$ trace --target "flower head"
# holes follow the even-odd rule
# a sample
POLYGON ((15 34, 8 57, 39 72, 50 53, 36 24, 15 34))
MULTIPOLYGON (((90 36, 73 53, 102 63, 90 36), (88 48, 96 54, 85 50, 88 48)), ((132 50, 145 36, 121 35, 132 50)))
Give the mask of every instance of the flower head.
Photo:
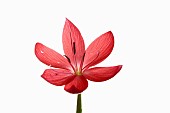
POLYGON ((114 46, 114 37, 111 31, 105 33, 100 36, 91 43, 85 51, 85 48, 84 41, 79 30, 78 29, 72 22, 67 19, 66 19, 62 37, 63 47, 65 55, 64 56, 40 43, 36 43, 35 48, 35 54, 38 59, 43 63, 50 66, 56 68, 54 69, 46 69, 42 75, 42 79, 43 78, 50 83, 54 85, 59 86, 65 85, 64 89, 68 92, 74 94, 80 93, 84 91, 88 86, 88 82, 87 79, 91 81, 98 82, 106 81, 107 80, 113 77, 121 70, 122 66, 122 65, 106 67, 97 67, 89 68, 101 62, 109 56, 114 46))

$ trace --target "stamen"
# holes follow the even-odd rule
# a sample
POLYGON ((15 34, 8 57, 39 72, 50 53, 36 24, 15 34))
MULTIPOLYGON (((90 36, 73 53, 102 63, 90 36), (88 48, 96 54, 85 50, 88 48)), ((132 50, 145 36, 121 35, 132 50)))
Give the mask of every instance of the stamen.
POLYGON ((69 63, 71 63, 70 59, 68 59, 70 58, 65 55, 62 55, 66 57, 69 63))
POLYGON ((84 60, 85 54, 84 52, 82 59, 83 62, 84 60))
POLYGON ((100 52, 97 52, 97 56, 89 63, 81 70, 84 71, 84 70, 89 68, 91 63, 95 61, 99 56, 100 52))
POLYGON ((80 65, 80 69, 82 72, 82 68, 85 56, 85 54, 84 52, 80 65))
POLYGON ((75 42, 73 42, 73 47, 72 45, 73 49, 72 47, 73 50, 73 53, 76 54, 76 51, 75 42))
POLYGON ((62 55, 66 57, 72 68, 75 73, 75 70, 72 64, 71 63, 70 59, 68 59, 70 58, 65 55, 62 55))
POLYGON ((72 50, 75 56, 76 52, 75 42, 73 42, 72 38, 73 40, 71 33, 70 31, 70 37, 72 48, 72 50))

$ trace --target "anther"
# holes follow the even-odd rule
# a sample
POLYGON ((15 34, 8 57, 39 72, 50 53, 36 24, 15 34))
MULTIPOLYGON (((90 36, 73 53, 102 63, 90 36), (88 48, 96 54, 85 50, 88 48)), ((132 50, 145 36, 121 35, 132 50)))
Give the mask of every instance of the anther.
POLYGON ((65 55, 62 55, 66 57, 69 63, 71 63, 70 59, 68 59, 70 58, 65 55))
POLYGON ((73 42, 73 53, 76 54, 76 51, 75 42, 73 42))

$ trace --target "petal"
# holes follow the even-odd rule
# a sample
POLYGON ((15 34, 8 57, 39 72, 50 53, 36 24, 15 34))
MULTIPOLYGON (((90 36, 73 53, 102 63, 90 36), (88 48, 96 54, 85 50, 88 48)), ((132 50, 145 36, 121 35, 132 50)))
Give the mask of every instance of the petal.
POLYGON ((112 50, 114 46, 114 37, 111 31, 108 32, 104 33, 106 34, 103 34, 96 39, 90 44, 85 53, 84 61, 83 66, 83 68, 87 68, 91 66, 93 66, 99 63, 108 57, 112 51, 112 50), (95 59, 91 60, 92 56, 95 59), (97 58, 96 56, 97 54, 97 58))
POLYGON ((80 64, 84 55, 85 49, 84 41, 79 30, 78 29, 72 22, 67 19, 66 18, 65 25, 63 31, 62 39, 64 51, 66 55, 70 60, 72 65, 75 67, 76 66, 76 62, 79 67, 80 65, 80 64))
POLYGON ((105 81, 113 77, 121 70, 122 66, 123 65, 117 65, 119 66, 105 67, 97 67, 85 70, 83 73, 83 75, 86 79, 96 82, 100 82, 105 81))
POLYGON ((76 76, 73 81, 72 81, 66 85, 65 84, 64 90, 65 90, 70 93, 75 94, 83 92, 88 86, 88 82, 84 76, 76 76))
POLYGON ((43 78, 48 82, 54 85, 59 86, 64 85, 68 83, 75 78, 75 74, 74 76, 69 70, 61 69, 49 69, 45 70, 41 77, 43 78))
POLYGON ((66 58, 65 58, 61 55, 53 50, 47 47, 40 43, 36 43, 35 48, 35 54, 38 59, 43 63, 47 65, 49 65, 56 68, 60 68, 71 69, 71 65, 69 63, 66 58))

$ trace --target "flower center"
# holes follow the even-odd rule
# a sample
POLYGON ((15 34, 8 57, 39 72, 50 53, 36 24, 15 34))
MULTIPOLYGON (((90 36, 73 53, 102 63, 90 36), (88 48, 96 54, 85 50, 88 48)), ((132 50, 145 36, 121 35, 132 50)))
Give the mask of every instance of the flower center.
POLYGON ((79 76, 83 75, 82 74, 82 72, 80 71, 76 71, 76 73, 75 74, 79 76))

